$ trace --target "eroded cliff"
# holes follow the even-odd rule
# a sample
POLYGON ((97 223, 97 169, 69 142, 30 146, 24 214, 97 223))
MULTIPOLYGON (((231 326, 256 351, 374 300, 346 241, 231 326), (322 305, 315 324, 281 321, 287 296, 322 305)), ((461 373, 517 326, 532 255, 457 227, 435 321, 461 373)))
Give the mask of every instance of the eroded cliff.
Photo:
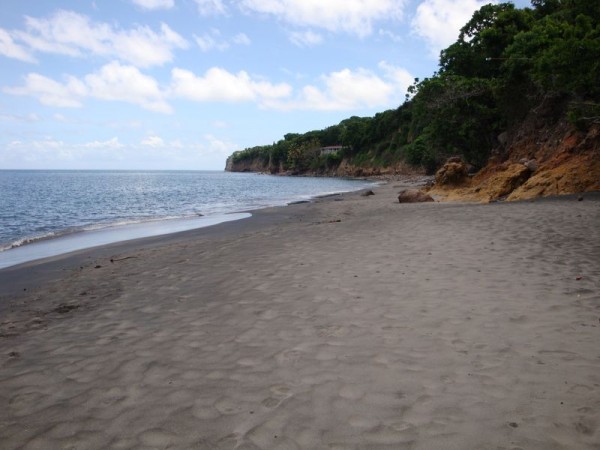
POLYGON ((471 176, 466 175, 444 180, 443 174, 456 169, 451 165, 462 164, 450 161, 439 170, 435 185, 429 190, 430 194, 449 200, 493 201, 498 200, 522 200, 545 196, 579 193, 600 190, 600 123, 593 123, 582 130, 563 117, 555 121, 548 121, 548 117, 535 110, 509 135, 504 137, 504 145, 495 150, 487 165, 480 171, 471 176))

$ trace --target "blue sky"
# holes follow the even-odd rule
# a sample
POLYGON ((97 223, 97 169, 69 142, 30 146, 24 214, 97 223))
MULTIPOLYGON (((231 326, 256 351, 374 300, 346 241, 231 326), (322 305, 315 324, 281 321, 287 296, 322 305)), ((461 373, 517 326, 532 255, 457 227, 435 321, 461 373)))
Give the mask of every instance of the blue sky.
MULTIPOLYGON (((400 105, 413 78, 430 76, 437 68, 438 51, 456 40, 459 28, 471 17, 472 12, 489 1, 467 0, 27 0, 7 0, 3 1, 0 25, 0 169, 181 169, 202 170, 223 169, 226 157, 237 149, 276 142, 286 133, 325 128, 351 116, 367 116, 400 105)), ((530 6, 527 0, 516 0, 516 7, 530 6)))

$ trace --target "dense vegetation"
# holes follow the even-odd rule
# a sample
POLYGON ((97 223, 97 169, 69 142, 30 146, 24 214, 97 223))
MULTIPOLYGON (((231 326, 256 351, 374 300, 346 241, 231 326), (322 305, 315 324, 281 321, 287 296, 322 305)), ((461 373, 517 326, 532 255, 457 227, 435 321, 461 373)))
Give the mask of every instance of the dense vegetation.
POLYGON ((429 78, 418 80, 409 88, 405 103, 396 109, 379 113, 372 117, 351 117, 331 127, 302 134, 288 134, 275 144, 246 149, 232 155, 233 162, 258 161, 273 171, 287 170, 299 173, 308 171, 323 172, 334 169, 344 157, 356 165, 387 167, 401 161, 433 171, 449 156, 459 155, 478 169, 485 164, 501 133, 518 123, 535 107, 550 99, 553 105, 560 105, 557 115, 567 115, 573 123, 582 129, 600 120, 600 2, 587 0, 531 0, 532 8, 518 9, 510 3, 483 6, 461 30, 457 41, 441 52, 438 72, 429 78), (320 146, 343 145, 345 149, 339 154, 321 155, 320 146))

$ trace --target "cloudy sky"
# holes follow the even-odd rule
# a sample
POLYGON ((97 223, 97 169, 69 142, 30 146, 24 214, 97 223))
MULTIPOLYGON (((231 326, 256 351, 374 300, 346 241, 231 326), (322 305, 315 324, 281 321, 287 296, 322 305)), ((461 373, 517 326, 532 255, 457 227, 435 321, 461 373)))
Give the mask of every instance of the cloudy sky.
MULTIPOLYGON (((275 142, 288 132, 303 132, 326 127, 352 115, 367 116, 400 105, 413 78, 430 76, 437 68, 438 51, 456 40, 459 28, 470 18, 473 11, 489 1, 471 0, 28 0, 3 0, 0 28, 0 169, 223 169, 227 155, 238 149, 275 142)), ((528 0, 516 0, 517 7, 529 6, 528 0)))

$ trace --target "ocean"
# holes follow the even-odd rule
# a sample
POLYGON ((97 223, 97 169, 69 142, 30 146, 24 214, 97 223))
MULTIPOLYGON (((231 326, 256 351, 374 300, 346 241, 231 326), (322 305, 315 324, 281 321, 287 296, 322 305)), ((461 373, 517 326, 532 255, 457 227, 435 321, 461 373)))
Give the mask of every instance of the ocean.
POLYGON ((137 238, 165 234, 213 225, 225 221, 242 219, 251 216, 247 211, 273 206, 281 206, 297 201, 307 200, 316 196, 362 189, 374 183, 366 181, 335 178, 289 177, 215 171, 54 171, 0 170, 0 268, 85 248, 137 238))

